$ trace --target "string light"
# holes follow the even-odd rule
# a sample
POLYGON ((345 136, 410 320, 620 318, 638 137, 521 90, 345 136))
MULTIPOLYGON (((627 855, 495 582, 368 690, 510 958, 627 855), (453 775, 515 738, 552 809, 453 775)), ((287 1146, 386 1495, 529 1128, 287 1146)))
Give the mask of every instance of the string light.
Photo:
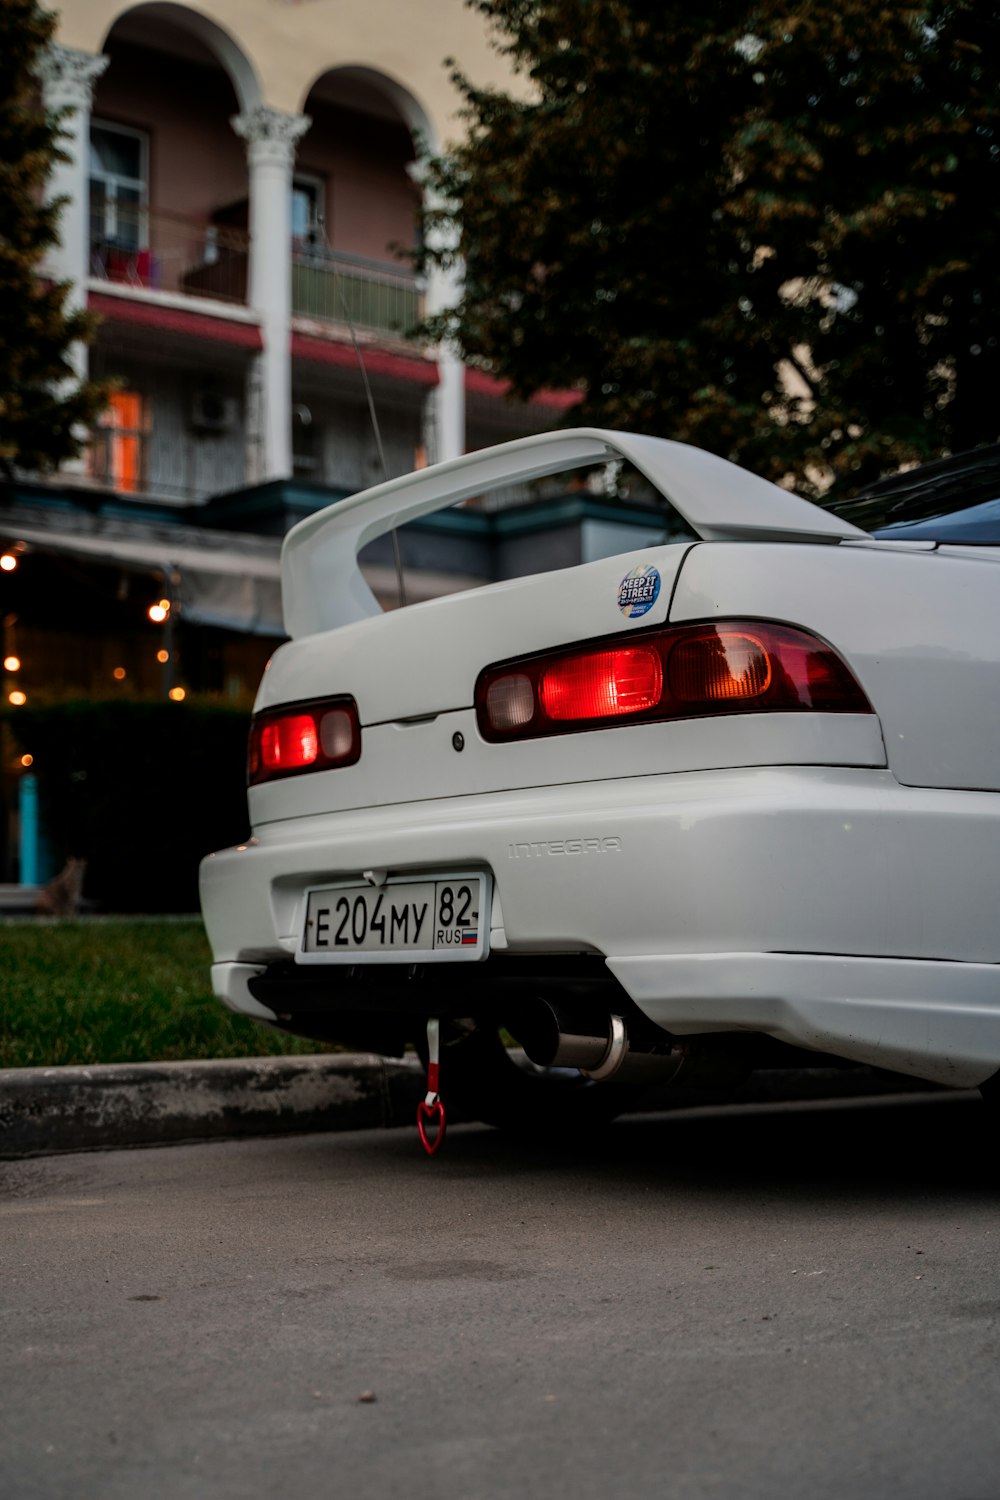
POLYGON ((171 700, 176 702, 180 702, 184 700, 186 696, 186 690, 182 687, 178 686, 170 689, 168 695, 171 700))
POLYGON ((0 558, 0 569, 6 572, 11 572, 17 567, 18 563, 16 556, 10 553, 4 553, 0 558))
POLYGON ((30 768, 33 763, 34 757, 29 753, 25 753, 20 758, 20 765, 25 769, 30 768))
POLYGON ((23 691, 15 690, 8 695, 8 700, 12 706, 23 706, 27 701, 27 696, 23 691))
POLYGON ((156 660, 161 664, 165 664, 169 661, 170 653, 165 649, 160 649, 156 654, 156 660))
POLYGON ((4 670, 10 673, 15 673, 20 670, 21 662, 19 658, 15 655, 8 655, 3 662, 4 670))
POLYGON ((126 677, 126 668, 119 666, 113 670, 113 677, 118 681, 123 681, 126 677))
POLYGON ((148 607, 148 618, 155 623, 162 623, 166 620, 169 613, 169 605, 161 601, 148 607))

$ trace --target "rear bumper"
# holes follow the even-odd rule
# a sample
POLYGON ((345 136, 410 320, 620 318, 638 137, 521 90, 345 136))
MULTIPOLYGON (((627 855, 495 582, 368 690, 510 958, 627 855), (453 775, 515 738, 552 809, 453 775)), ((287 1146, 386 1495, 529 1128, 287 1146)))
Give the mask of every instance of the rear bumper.
POLYGON ((796 1045, 955 1087, 976 1087, 1000 1068, 1000 965, 781 953, 728 953, 617 958, 606 961, 629 995, 656 1024, 677 1035, 753 1030, 796 1045))
MULTIPOLYGON (((761 1033, 792 1045, 955 1087, 975 1087, 1000 1069, 1000 966, 808 954, 728 953, 608 958, 607 966, 630 998, 655 1024, 676 1035, 746 1032, 761 1033)), ((277 1012, 251 994, 251 981, 264 974, 265 965, 220 962, 212 967, 214 993, 232 1010, 265 1021, 277 1022, 277 1012)), ((335 1004, 337 973, 329 974, 331 1012, 335 1004)), ((561 990, 557 976, 547 983, 553 997, 561 990)))
MULTIPOLYGON (((202 865, 202 902, 213 952, 215 992, 234 1008, 262 1015, 245 982, 264 965, 293 955, 300 939, 305 888, 379 867, 393 872, 485 868, 495 876, 491 947, 522 953, 601 954, 624 989, 653 1021, 671 1031, 758 1030, 800 1044, 959 1086, 977 1083, 1000 1067, 1000 795, 903 788, 884 770, 802 767, 683 773, 409 803, 265 825, 249 844, 208 857, 202 865)), ((470 994, 475 991, 475 965, 467 966, 470 994)))

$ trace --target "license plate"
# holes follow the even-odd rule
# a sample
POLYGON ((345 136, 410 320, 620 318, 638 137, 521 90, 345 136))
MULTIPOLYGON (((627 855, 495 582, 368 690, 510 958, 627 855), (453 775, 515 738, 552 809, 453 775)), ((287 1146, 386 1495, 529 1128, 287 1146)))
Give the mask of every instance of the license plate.
POLYGON ((487 953, 491 894, 489 877, 481 873, 390 880, 378 887, 367 884, 336 885, 307 890, 303 938, 295 959, 301 963, 436 961, 478 960, 487 953))

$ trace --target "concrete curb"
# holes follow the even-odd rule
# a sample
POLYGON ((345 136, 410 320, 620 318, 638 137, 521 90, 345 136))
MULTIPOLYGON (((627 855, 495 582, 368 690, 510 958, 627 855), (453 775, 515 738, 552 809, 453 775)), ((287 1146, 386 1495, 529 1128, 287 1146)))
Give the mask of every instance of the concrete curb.
MULTIPOLYGON (((299 1132, 352 1130, 413 1125, 426 1078, 415 1056, 396 1061, 369 1054, 325 1054, 309 1056, 0 1070, 0 1159, 299 1132)), ((843 1070, 819 1068, 757 1072, 740 1088, 726 1095, 669 1087, 649 1090, 640 1105, 646 1112, 725 1104, 766 1104, 868 1097, 931 1091, 934 1086, 865 1068, 843 1070)))
POLYGON ((416 1059, 390 1060, 363 1054, 327 1054, 314 1056, 0 1070, 0 1157, 15 1157, 293 1132, 378 1128, 411 1123, 424 1090, 424 1076, 416 1059))

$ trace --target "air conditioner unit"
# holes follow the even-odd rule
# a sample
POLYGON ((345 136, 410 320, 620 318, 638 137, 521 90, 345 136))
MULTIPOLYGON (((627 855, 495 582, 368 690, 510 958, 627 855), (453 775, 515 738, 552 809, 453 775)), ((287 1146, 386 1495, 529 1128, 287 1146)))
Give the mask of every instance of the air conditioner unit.
POLYGON ((195 430, 204 433, 220 434, 231 431, 236 424, 236 402, 232 398, 224 397, 213 391, 203 390, 194 394, 190 412, 190 423, 195 430))

